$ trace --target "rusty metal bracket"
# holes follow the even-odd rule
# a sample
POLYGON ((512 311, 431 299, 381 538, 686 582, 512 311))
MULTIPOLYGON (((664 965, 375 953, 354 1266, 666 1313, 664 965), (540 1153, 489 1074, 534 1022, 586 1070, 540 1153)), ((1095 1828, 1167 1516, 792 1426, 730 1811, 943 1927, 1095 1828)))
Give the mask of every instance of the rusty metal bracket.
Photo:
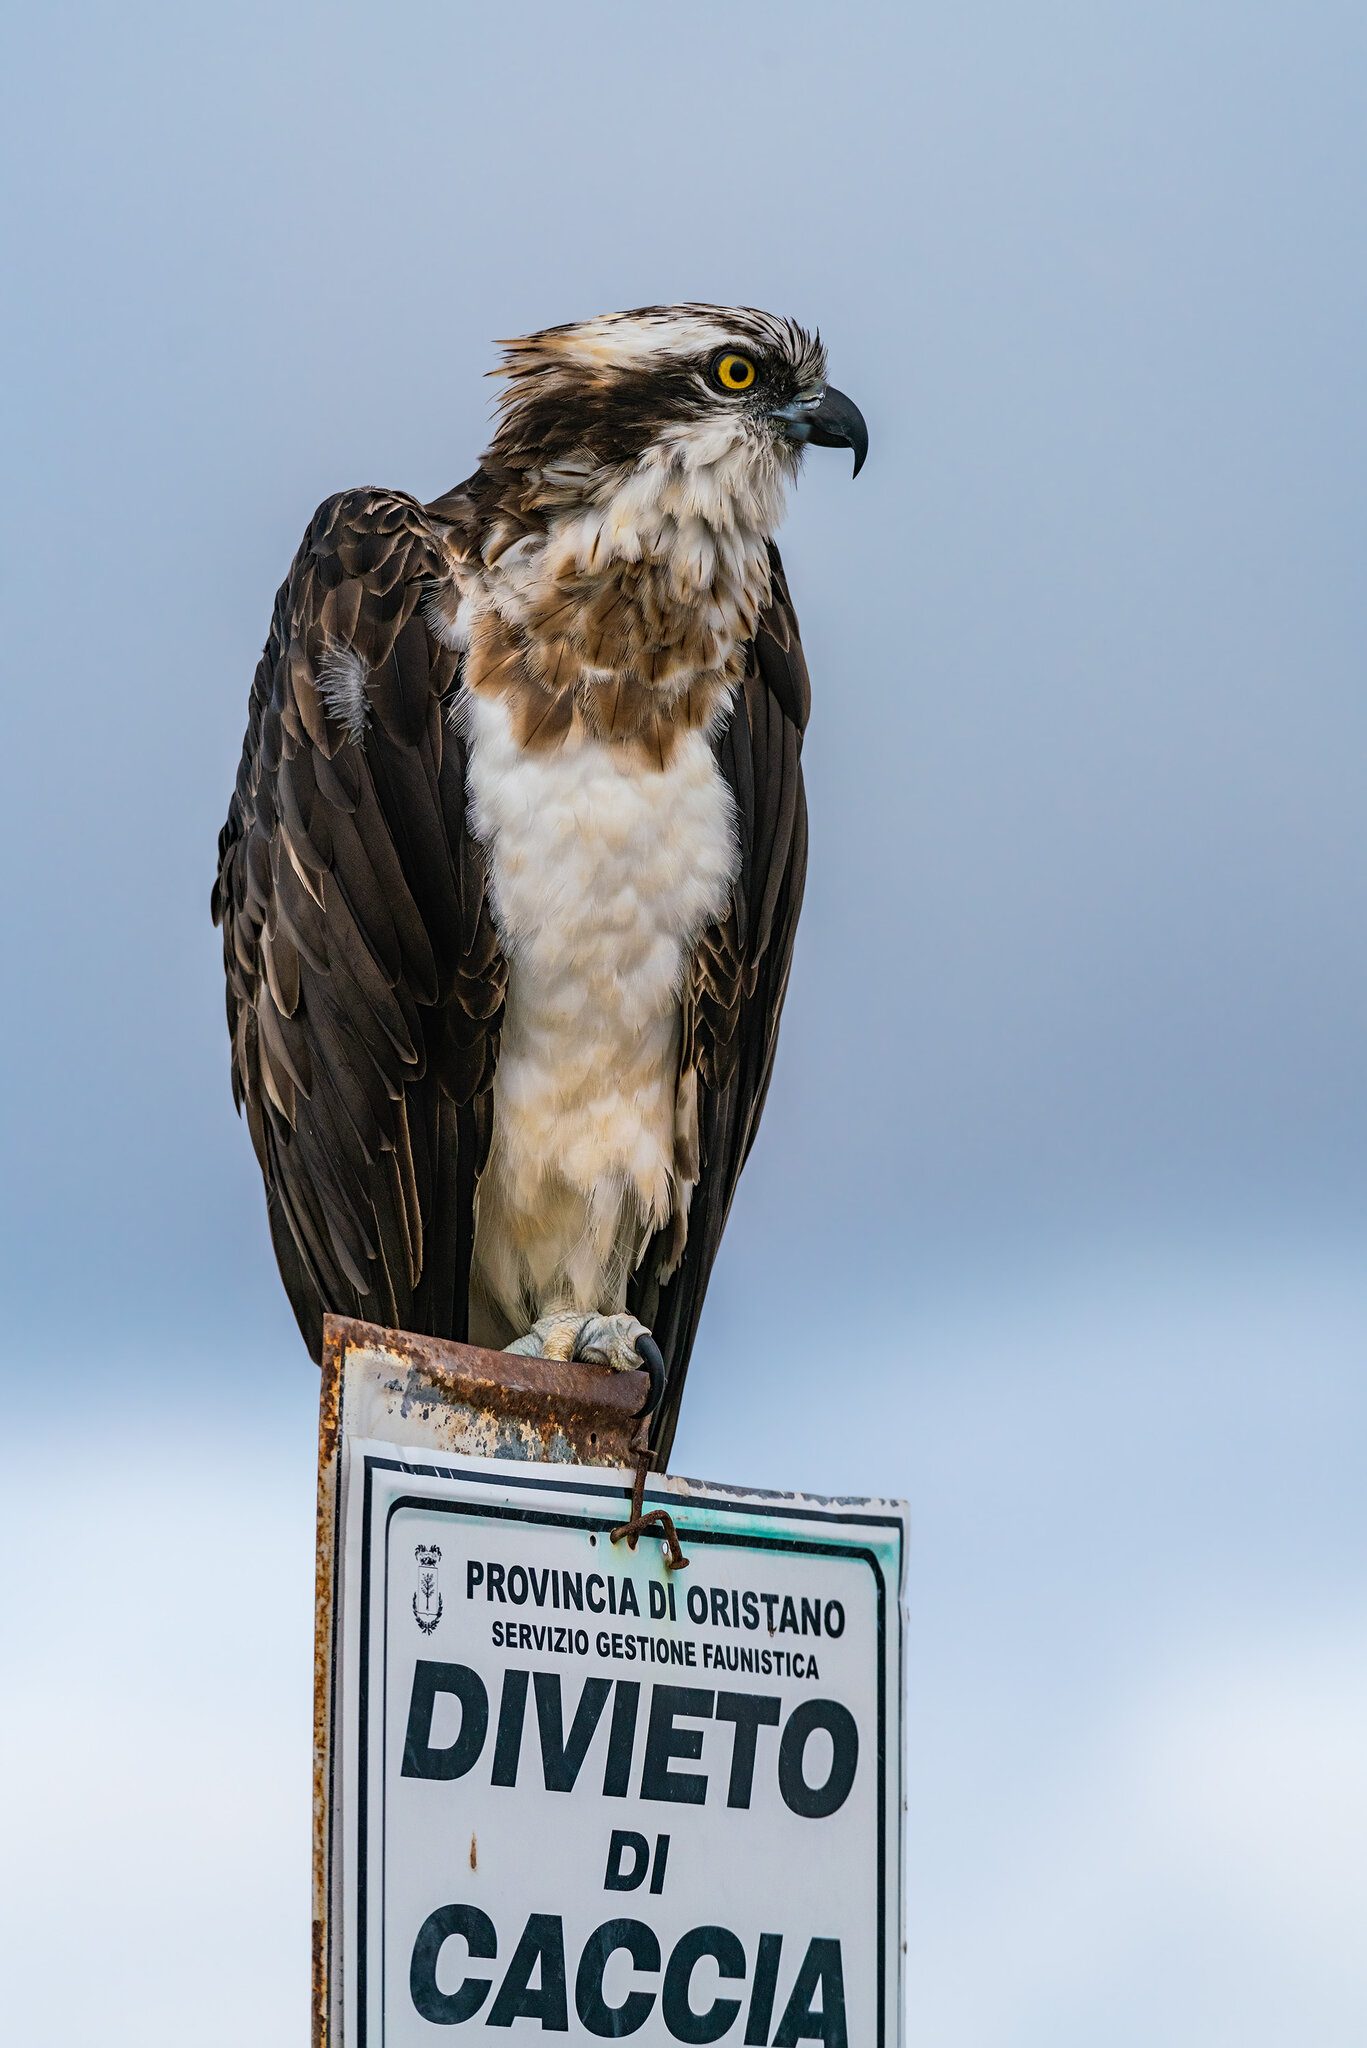
MULTIPOLYGON (((624 1537, 633 1552, 641 1535, 658 1534, 662 1540, 667 1570, 676 1571, 688 1568, 689 1560, 682 1551, 676 1527, 670 1514, 661 1507, 643 1515, 636 1511, 628 1522, 612 1529, 610 1538, 614 1543, 624 1537)), ((633 1505, 641 1498, 648 1461, 642 1459, 633 1493, 633 1505)))
POLYGON ((632 1448, 638 1453, 629 1520, 610 1531, 613 1544, 624 1538, 633 1553, 642 1534, 658 1535, 663 1544, 667 1569, 674 1571, 686 1569, 689 1561, 683 1552, 672 1516, 662 1508, 643 1513, 645 1481, 655 1456, 649 1444, 648 1422, 664 1396, 666 1378, 663 1357, 653 1337, 644 1333, 637 1339, 636 1348, 644 1368, 650 1376, 650 1389, 646 1402, 638 1414, 639 1427, 632 1448))

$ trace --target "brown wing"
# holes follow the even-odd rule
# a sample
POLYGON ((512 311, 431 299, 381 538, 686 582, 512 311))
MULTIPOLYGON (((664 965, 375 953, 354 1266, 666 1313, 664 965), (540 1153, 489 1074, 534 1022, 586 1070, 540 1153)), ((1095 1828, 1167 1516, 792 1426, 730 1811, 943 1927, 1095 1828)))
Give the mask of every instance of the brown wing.
POLYGON ((771 546, 772 594, 751 646, 742 688, 718 744, 718 758, 735 797, 740 834, 740 868, 727 916, 708 931, 695 954, 685 997, 683 1070, 696 1072, 700 1176, 693 1190, 682 1254, 672 1272, 669 1233, 652 1244, 633 1284, 631 1310, 651 1328, 666 1360, 667 1394, 652 1428, 661 1462, 668 1456, 703 1299, 740 1174, 755 1136, 769 1083, 806 872, 807 820, 800 756, 810 705, 809 683, 795 616, 777 550, 771 546))
POLYGON ((276 603, 269 638, 254 679, 241 768, 220 843, 212 912, 223 930, 233 1082, 265 1179, 272 1236, 282 1276, 307 1343, 318 1357, 327 1309, 435 1335, 465 1336, 475 1183, 486 1157, 505 970, 486 900, 483 863, 466 827, 464 748, 447 715, 459 683, 459 656, 428 630, 425 602, 450 587, 450 562, 433 519, 410 497, 362 489, 329 499, 316 513, 276 603))

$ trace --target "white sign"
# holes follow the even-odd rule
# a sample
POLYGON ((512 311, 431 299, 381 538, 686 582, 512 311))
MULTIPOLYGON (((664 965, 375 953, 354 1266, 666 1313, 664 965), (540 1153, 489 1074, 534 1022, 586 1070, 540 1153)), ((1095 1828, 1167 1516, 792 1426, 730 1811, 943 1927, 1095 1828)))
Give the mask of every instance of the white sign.
POLYGON ((609 1531, 625 1517, 629 1474, 556 1465, 505 1463, 345 1437, 341 1449, 335 1554, 327 1865, 330 2048, 425 2048, 444 2040, 719 2042, 747 2048, 894 2048, 901 2037, 902 1575, 906 1514, 899 1504, 748 1495, 669 1479, 648 1488, 645 1503, 672 1512, 690 1565, 670 1573, 658 1540, 612 1543, 609 1531))

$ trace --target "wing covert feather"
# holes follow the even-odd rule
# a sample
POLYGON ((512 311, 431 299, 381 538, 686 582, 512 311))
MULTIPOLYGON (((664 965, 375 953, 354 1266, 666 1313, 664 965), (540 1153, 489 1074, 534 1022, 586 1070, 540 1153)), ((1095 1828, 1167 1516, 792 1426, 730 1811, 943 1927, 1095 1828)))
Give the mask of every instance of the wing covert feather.
POLYGON ((631 1308, 654 1332, 667 1364, 667 1395, 651 1431, 661 1463, 667 1458, 702 1304, 741 1171, 755 1137, 771 1074, 806 874, 807 818, 800 756, 810 705, 810 687, 795 615, 777 549, 770 545, 772 592, 750 648, 744 678, 717 746, 718 759, 736 802, 740 863, 727 913, 705 933, 695 953, 685 994, 681 1066, 696 1073, 700 1175, 692 1192, 682 1253, 677 1255, 670 1230, 661 1233, 649 1248, 633 1282, 631 1308))
POLYGON ((220 844, 212 911, 223 932, 234 1098, 244 1111, 266 1183, 272 1237, 290 1299, 310 1349, 319 1356, 324 1310, 460 1337, 464 1334, 476 1180, 486 1153, 506 972, 485 893, 483 862, 466 826, 464 745, 448 716, 459 682, 459 656, 429 630, 423 599, 451 577, 451 559, 436 521, 414 500, 396 491, 362 490, 337 495, 318 509, 276 602, 269 637, 254 679, 241 766, 220 844))

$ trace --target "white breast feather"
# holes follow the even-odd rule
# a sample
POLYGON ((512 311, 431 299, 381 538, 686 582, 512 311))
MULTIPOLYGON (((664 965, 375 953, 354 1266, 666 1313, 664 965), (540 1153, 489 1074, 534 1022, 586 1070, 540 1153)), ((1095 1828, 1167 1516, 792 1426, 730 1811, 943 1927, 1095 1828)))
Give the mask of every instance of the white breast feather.
POLYGON ((664 772, 644 770, 627 750, 580 737, 551 752, 530 753, 516 743, 502 702, 472 698, 466 701, 472 829, 485 848, 494 913, 510 965, 507 1003, 494 1089, 494 1136, 478 1199, 475 1287, 511 1328, 562 1302, 608 1310, 622 1305, 627 1276, 647 1234, 667 1221, 681 1195, 674 1157, 682 982, 692 946, 705 926, 724 911, 737 863, 734 805, 705 734, 681 737, 664 772))

